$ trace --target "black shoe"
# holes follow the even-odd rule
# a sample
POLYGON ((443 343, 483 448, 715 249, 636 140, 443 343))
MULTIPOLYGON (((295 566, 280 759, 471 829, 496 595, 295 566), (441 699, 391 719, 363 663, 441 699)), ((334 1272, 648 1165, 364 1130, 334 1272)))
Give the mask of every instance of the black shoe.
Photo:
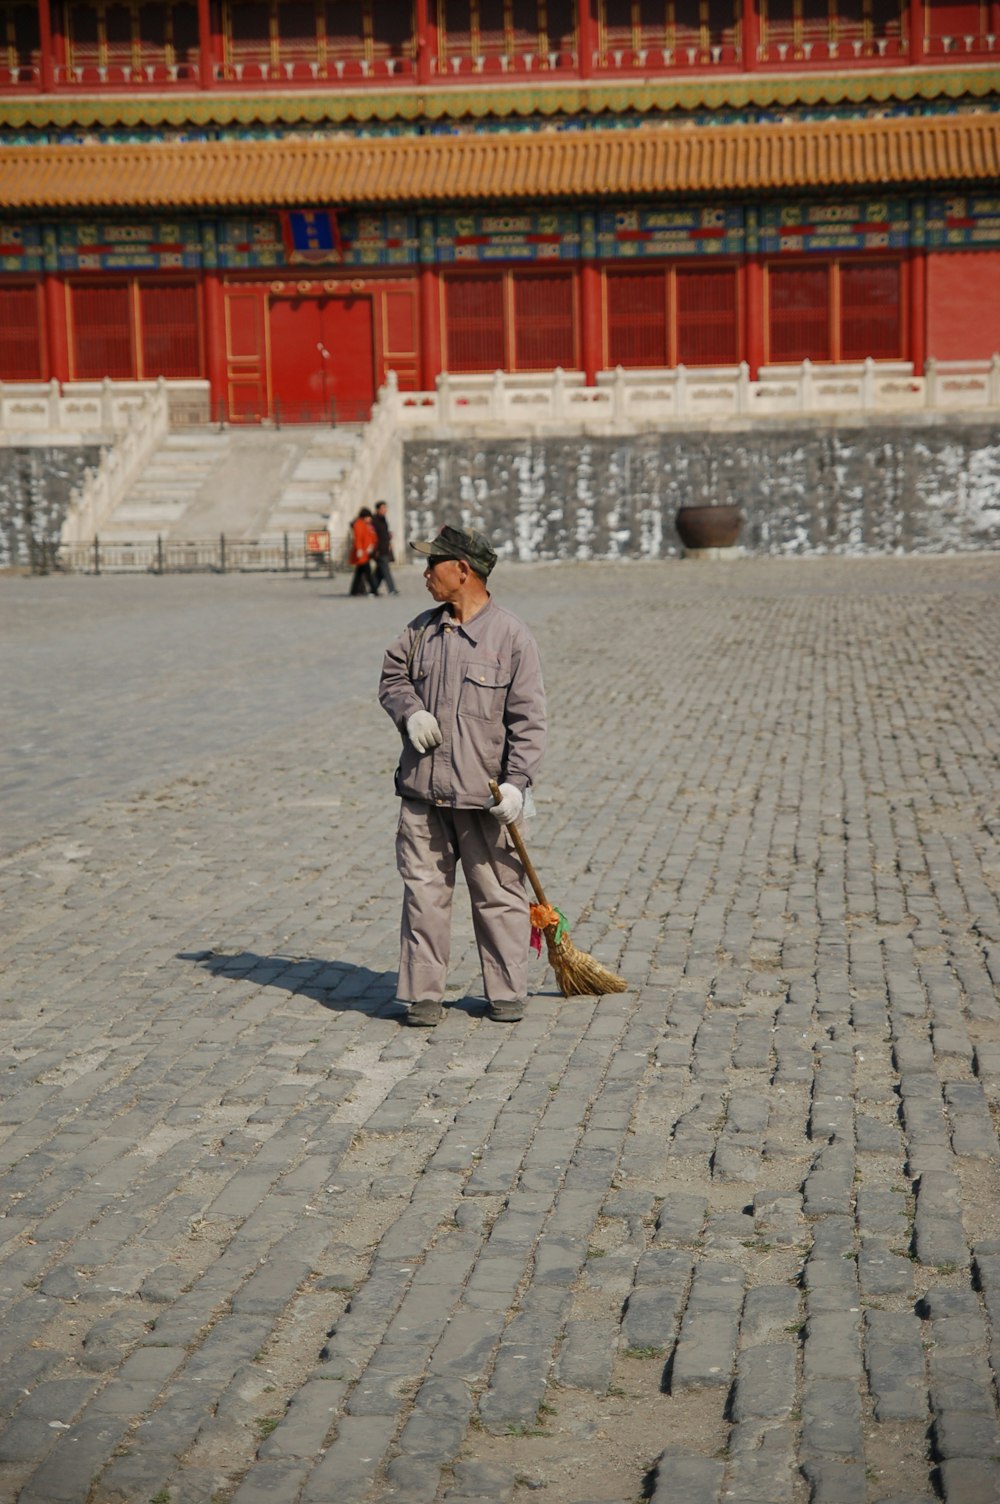
POLYGON ((425 1027, 434 1027, 440 1022, 443 1015, 443 1006, 440 1001, 424 999, 411 1003, 405 1018, 405 1023, 410 1026, 425 1027))
POLYGON ((488 1003, 487 1016, 495 1022, 511 1023, 519 1021, 524 1017, 524 1003, 518 999, 488 1003))

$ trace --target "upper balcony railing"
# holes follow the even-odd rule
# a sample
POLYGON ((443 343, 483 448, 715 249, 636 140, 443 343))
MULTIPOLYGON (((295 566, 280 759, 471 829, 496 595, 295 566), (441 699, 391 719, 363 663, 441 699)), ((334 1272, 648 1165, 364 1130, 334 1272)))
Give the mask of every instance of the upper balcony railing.
MULTIPOLYGON (((228 20, 241 14, 234 0, 217 13, 214 4, 199 4, 197 21, 191 0, 115 6, 115 31, 111 27, 112 7, 82 0, 38 0, 38 28, 8 29, 0 50, 0 94, 127 92, 256 91, 432 87, 556 81, 661 80, 678 76, 846 70, 927 64, 962 66, 1000 57, 1000 0, 902 0, 876 16, 872 0, 837 0, 828 11, 809 0, 735 0, 714 10, 711 24, 699 24, 697 7, 682 21, 680 0, 671 27, 614 27, 598 22, 612 0, 593 0, 593 14, 585 4, 574 9, 577 24, 549 39, 546 30, 451 34, 430 24, 354 35, 329 36, 318 18, 315 37, 301 22, 309 4, 289 6, 285 33, 285 0, 255 0, 253 29, 231 32, 228 20), (184 11, 188 19, 162 20, 184 11)), ((427 0, 416 0, 417 15, 427 8, 427 0)))

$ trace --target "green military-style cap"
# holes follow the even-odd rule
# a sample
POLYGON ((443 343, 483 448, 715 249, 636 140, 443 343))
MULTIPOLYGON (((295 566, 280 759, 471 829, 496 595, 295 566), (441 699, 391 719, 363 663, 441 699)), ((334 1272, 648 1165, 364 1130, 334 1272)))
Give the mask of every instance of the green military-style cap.
POLYGON ((414 551, 431 559, 443 559, 464 560, 480 577, 487 578, 497 562, 497 555, 489 541, 484 535, 473 530, 445 525, 434 539, 429 541, 411 541, 410 546, 414 551))

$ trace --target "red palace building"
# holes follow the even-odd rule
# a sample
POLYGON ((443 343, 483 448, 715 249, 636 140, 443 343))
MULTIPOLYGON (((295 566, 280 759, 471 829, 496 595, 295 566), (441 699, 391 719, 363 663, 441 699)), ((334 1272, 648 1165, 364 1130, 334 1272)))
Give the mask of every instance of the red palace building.
POLYGON ((363 416, 390 369, 404 390, 431 389, 439 372, 575 370, 651 367, 815 362, 981 360, 1000 348, 1000 0, 367 0, 0 0, 0 382, 190 378, 208 381, 213 415, 244 422, 363 416))

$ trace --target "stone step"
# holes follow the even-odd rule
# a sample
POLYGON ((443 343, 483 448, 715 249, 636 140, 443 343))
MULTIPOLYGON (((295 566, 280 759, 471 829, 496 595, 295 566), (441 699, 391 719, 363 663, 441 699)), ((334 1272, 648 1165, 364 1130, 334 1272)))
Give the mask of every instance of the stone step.
POLYGON ((127 523, 157 523, 165 525, 173 522, 182 516, 187 509, 187 503, 162 501, 153 507, 128 500, 115 509, 113 516, 113 525, 120 526, 127 523))
POLYGON ((225 449, 229 443, 229 434, 215 431, 174 430, 165 436, 160 446, 161 451, 165 449, 176 450, 189 449, 193 451, 198 450, 225 449))
POLYGON ((155 499, 162 495, 177 496, 185 494, 189 497, 197 494, 204 482, 204 476, 194 479, 185 477, 157 480, 144 477, 134 483, 129 492, 129 497, 146 496, 155 499))

